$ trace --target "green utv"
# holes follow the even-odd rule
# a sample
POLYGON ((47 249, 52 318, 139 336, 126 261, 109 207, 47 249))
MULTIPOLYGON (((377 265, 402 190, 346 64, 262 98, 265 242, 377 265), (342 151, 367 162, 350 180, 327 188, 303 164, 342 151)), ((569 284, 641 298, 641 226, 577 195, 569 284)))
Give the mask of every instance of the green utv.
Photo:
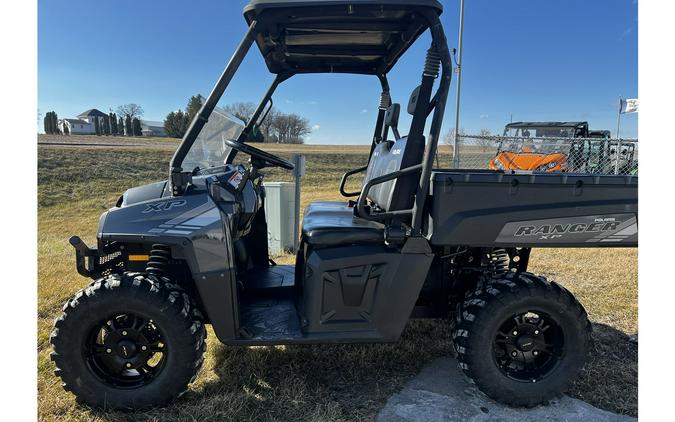
POLYGON ((130 409, 164 405, 183 394, 202 366, 207 323, 222 343, 232 346, 329 343, 396 342, 409 318, 450 318, 459 367, 490 397, 513 406, 532 406, 561 393, 585 363, 591 327, 583 307, 561 286, 526 271, 531 247, 633 247, 637 245, 637 177, 627 176, 540 173, 506 174, 502 171, 433 168, 452 73, 451 56, 440 20, 442 5, 435 0, 318 0, 306 1, 254 0, 243 9, 248 30, 171 160, 168 180, 127 190, 116 205, 101 215, 95 248, 88 247, 77 237, 72 237, 78 273, 95 280, 66 303, 51 336, 56 373, 81 403, 98 407, 130 409), (367 166, 345 172, 338 190, 351 200, 312 203, 306 208, 295 265, 275 265, 268 255, 263 176, 266 167, 294 168, 290 162, 247 144, 263 117, 278 84, 306 73, 354 73, 377 79, 382 89, 367 166), (254 42, 275 78, 249 122, 241 122, 215 107, 254 42), (411 94, 405 110, 413 116, 407 135, 402 136, 397 125, 401 105, 393 103, 386 76, 409 47, 427 30, 432 36, 418 86, 411 94), (345 192, 345 180, 359 173, 364 177, 360 192, 345 192), (232 163, 238 153, 249 158, 247 166, 232 163))

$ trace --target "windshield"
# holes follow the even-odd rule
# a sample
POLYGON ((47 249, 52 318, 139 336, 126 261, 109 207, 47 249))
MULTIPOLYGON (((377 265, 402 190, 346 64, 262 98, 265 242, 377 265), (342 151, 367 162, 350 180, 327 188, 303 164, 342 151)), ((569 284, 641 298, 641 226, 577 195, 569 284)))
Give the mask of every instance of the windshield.
POLYGON ((524 128, 520 127, 505 128, 504 136, 511 137, 552 138, 573 138, 575 133, 575 128, 571 127, 528 127, 524 128))
POLYGON ((517 127, 505 128, 504 137, 510 138, 502 142, 500 150, 518 153, 550 154, 561 152, 566 153, 569 149, 569 141, 563 138, 574 138, 574 128, 556 127, 529 127, 525 128, 517 127))
POLYGON ((224 144, 224 139, 237 139, 246 125, 243 121, 221 109, 216 107, 189 150, 180 166, 186 171, 191 171, 198 167, 201 170, 211 167, 223 166, 231 148, 224 144))

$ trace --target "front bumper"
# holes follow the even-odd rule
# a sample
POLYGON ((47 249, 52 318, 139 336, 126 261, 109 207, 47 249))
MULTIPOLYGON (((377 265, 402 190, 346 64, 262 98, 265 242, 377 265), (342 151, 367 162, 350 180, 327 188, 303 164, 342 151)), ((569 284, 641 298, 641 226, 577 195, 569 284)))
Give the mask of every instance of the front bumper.
POLYGON ((75 248, 76 256, 76 268, 79 274, 85 277, 95 279, 101 276, 108 270, 119 265, 124 259, 122 252, 118 250, 102 253, 96 248, 90 248, 77 236, 71 236, 68 242, 75 248))

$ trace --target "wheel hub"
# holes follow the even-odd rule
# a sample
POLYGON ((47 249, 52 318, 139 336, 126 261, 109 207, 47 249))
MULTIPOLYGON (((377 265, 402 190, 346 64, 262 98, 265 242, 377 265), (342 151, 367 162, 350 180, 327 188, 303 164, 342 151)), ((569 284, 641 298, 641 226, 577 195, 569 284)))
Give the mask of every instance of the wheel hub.
POLYGON ((88 357, 87 362, 92 372, 101 380, 118 388, 136 388, 148 383, 158 375, 165 363, 166 348, 163 343, 162 334, 152 321, 135 315, 123 314, 108 319, 92 330, 87 351, 88 357))
POLYGON ((124 359, 130 359, 136 356, 137 352, 139 348, 133 341, 127 340, 122 340, 118 342, 116 349, 118 356, 124 359))
POLYGON ((494 340, 493 355, 498 367, 507 377, 524 382, 536 382, 547 376, 556 366, 562 355, 564 345, 562 331, 556 322, 549 316, 542 313, 528 312, 515 315, 501 325, 494 340))
POLYGON ((531 351, 535 346, 535 342, 533 338, 529 335, 523 335, 519 337, 518 337, 515 342, 520 351, 527 352, 531 351))

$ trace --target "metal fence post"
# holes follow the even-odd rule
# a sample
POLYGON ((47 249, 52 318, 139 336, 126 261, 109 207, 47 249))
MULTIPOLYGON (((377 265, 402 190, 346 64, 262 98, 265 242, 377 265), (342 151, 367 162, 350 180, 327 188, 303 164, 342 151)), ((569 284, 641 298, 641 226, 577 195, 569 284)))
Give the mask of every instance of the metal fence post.
POLYGON ((301 179, 305 172, 305 157, 302 155, 292 155, 291 160, 295 167, 293 171, 295 188, 294 221, 293 233, 294 243, 294 252, 298 252, 299 244, 300 208, 301 204, 301 179))
POLYGON ((619 174, 619 161, 621 157, 621 152, 622 140, 619 138, 617 141, 617 146, 615 164, 615 174, 619 174))
POLYGON ((453 144, 453 168, 460 168, 459 143, 459 124, 460 102, 462 70, 463 35, 464 23, 464 0, 460 0, 460 10, 459 12, 460 16, 459 29, 458 52, 458 60, 456 64, 457 84, 455 118, 455 124, 453 144))

